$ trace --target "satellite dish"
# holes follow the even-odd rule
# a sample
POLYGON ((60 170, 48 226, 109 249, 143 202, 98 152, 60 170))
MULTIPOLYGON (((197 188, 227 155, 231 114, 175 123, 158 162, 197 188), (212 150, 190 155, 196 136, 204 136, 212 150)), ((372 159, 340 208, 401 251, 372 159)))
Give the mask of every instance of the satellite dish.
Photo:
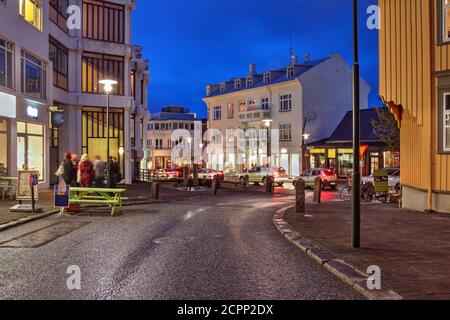
POLYGON ((309 111, 311 112, 308 112, 307 116, 307 120, 310 121, 315 121, 317 118, 317 113, 313 111, 309 111))

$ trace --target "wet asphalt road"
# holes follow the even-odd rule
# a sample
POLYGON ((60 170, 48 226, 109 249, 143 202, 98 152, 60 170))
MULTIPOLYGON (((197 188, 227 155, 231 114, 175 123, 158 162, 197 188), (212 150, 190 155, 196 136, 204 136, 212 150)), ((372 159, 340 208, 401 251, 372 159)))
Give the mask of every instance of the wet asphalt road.
POLYGON ((0 248, 0 299, 224 299, 360 299, 357 294, 307 258, 278 233, 272 223, 272 216, 276 209, 284 206, 289 199, 285 195, 273 198, 261 193, 248 194, 227 193, 216 198, 206 195, 190 200, 126 208, 123 215, 115 218, 105 216, 56 218, 55 216, 0 233, 0 242, 49 225, 58 221, 85 221, 90 223, 39 248, 27 249, 16 249, 0 248), (67 268, 72 265, 79 266, 81 271, 81 290, 67 290, 67 268))

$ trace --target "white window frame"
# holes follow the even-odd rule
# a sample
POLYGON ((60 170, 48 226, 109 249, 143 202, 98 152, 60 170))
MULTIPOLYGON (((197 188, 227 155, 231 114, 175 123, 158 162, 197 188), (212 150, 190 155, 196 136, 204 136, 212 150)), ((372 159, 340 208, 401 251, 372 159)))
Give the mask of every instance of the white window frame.
POLYGON ((248 98, 247 105, 247 111, 253 111, 257 110, 257 102, 256 98, 250 98, 249 100, 248 98))
POLYGON ((235 116, 234 103, 228 103, 227 106, 227 117, 230 118, 234 118, 235 116))
POLYGON ((279 102, 280 101, 279 107, 279 111, 282 112, 287 112, 292 111, 292 94, 285 94, 280 96, 279 102))
POLYGON ((287 123, 281 123, 279 124, 279 128, 280 134, 279 132, 280 141, 292 141, 292 125, 287 123), (287 133, 287 138, 283 138, 285 137, 285 133, 287 133))
POLYGON ((446 147, 447 143, 450 145, 450 141, 447 141, 446 130, 447 127, 450 127, 450 106, 446 106, 447 98, 448 97, 450 97, 450 92, 446 92, 445 94, 444 92, 442 111, 442 150, 445 152, 450 152, 450 146, 446 147), (447 124, 448 121, 448 126, 447 124))
POLYGON ((291 67, 293 66, 289 67, 288 67, 286 71, 287 75, 287 78, 293 78, 295 74, 295 67, 291 67))
POLYGON ((267 97, 263 97, 265 98, 261 98, 261 109, 264 110, 268 110, 270 109, 270 105, 269 98, 267 97))
POLYGON ((213 111, 213 120, 221 120, 222 116, 222 106, 214 106, 213 111))
POLYGON ((450 10, 450 2, 446 4, 446 0, 442 0, 442 27, 442 41, 445 42, 450 42, 449 32, 447 26, 447 24, 450 24, 450 21, 448 21, 447 16, 447 11, 450 10))
POLYGON ((241 87, 241 80, 239 79, 235 79, 234 82, 234 88, 236 89, 240 89, 241 87))
POLYGON ((270 83, 271 81, 271 74, 270 72, 266 72, 264 75, 264 83, 270 83))
POLYGON ((253 78, 250 76, 246 78, 246 86, 247 88, 252 86, 253 84, 253 78))

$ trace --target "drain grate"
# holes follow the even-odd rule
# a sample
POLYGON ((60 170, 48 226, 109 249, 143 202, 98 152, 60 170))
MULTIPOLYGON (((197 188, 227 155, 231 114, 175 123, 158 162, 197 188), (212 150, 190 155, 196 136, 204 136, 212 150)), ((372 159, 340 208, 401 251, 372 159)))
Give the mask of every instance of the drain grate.
POLYGON ((12 239, 0 243, 0 248, 37 248, 49 243, 82 227, 90 223, 91 222, 58 222, 51 225, 41 229, 21 235, 12 239))

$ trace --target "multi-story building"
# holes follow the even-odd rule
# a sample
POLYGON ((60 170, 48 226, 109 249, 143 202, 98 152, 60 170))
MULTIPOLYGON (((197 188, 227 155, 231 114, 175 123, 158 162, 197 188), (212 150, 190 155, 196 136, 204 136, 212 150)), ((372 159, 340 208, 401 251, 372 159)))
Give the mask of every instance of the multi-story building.
MULTIPOLYGON (((272 164, 284 167, 291 176, 298 176, 303 166, 302 146, 304 134, 311 141, 316 141, 329 137, 352 104, 352 73, 350 67, 339 54, 334 54, 330 57, 318 60, 311 60, 308 55, 303 63, 299 63, 297 56, 292 56, 290 65, 281 69, 257 73, 256 66, 252 64, 246 77, 238 77, 222 83, 207 86, 207 97, 203 99, 208 108, 208 129, 219 129, 224 137, 226 129, 255 129, 264 128, 263 120, 272 119, 272 129, 279 129, 280 151, 276 154, 271 154, 271 160, 272 164)), ((267 158, 262 155, 255 155, 247 153, 241 163, 235 166, 232 162, 236 159, 236 155, 215 156, 219 161, 213 160, 211 166, 220 170, 240 171, 255 165, 263 165, 267 158), (226 167, 221 159, 228 159, 226 167)), ((370 88, 362 79, 361 84, 361 108, 367 108, 370 88)), ((227 142, 224 138, 224 149, 227 142)))
MULTIPOLYGON (((87 153, 92 157, 99 156, 106 161, 106 108, 107 100, 99 81, 106 78, 118 81, 110 96, 110 135, 111 155, 119 159, 125 180, 128 184, 132 179, 132 155, 134 151, 131 141, 130 127, 133 114, 135 123, 144 123, 145 112, 140 111, 147 103, 146 85, 148 81, 147 70, 133 67, 146 62, 139 57, 134 57, 131 42, 131 14, 135 4, 135 0, 112 0, 108 2, 99 0, 17 0, 19 1, 0 1, 0 72, 5 80, 0 82, 0 117, 3 117, 1 131, 7 133, 0 135, 1 146, 6 145, 0 164, 9 175, 15 175, 20 168, 39 169, 42 186, 46 186, 55 181, 54 174, 65 151, 78 154, 87 153), (63 111, 64 124, 57 129, 49 119, 54 113, 63 111), (81 17, 75 9, 72 15, 67 14, 68 5, 76 5, 81 11, 81 17), (142 101, 136 101, 132 91, 144 92, 142 101), (144 79, 143 85, 133 87, 132 78, 144 79), (68 18, 73 18, 75 22, 69 29, 67 22, 68 18)), ((139 148, 145 148, 143 143, 139 148)))
POLYGON ((442 0, 425 1, 395 0, 380 0, 381 23, 380 30, 380 94, 396 116, 401 129, 401 182, 403 186, 403 207, 422 211, 450 212, 450 2, 442 0))
POLYGON ((197 114, 189 111, 186 107, 180 106, 166 106, 161 108, 161 112, 152 114, 148 124, 148 140, 147 145, 150 152, 148 166, 147 168, 151 170, 173 168, 181 165, 181 163, 172 163, 172 150, 174 146, 183 141, 172 141, 172 133, 176 130, 181 129, 188 130, 191 137, 194 137, 195 122, 202 122, 202 120, 197 118, 197 114))

